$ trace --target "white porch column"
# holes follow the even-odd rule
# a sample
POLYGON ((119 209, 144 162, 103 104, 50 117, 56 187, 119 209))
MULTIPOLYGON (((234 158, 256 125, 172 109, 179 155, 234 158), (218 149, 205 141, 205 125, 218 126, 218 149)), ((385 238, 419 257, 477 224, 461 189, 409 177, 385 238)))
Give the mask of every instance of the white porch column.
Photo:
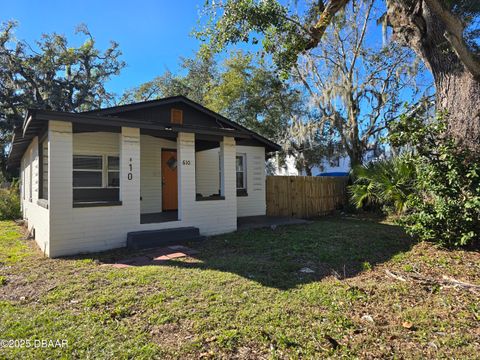
POLYGON ((222 170, 222 176, 221 193, 229 203, 229 207, 230 206, 234 207, 235 211, 235 220, 236 218, 237 205, 236 186, 236 146, 235 139, 231 137, 224 137, 221 143, 220 148, 220 155, 222 170))
POLYGON ((73 173, 73 146, 72 123, 63 121, 49 121, 48 130, 49 147, 48 148, 48 190, 50 219, 50 240, 45 249, 41 249, 51 256, 56 256, 57 251, 63 243, 63 238, 68 232, 68 228, 73 220, 73 186, 72 181, 73 173))
POLYGON ((129 224, 121 224, 126 226, 130 225, 135 225, 140 223, 140 138, 140 130, 137 128, 122 127, 120 143, 120 201, 122 201, 122 206, 126 216, 124 217, 129 219, 129 224))
POLYGON ((195 174, 195 135, 192 133, 187 133, 179 132, 177 138, 177 165, 178 187, 178 216, 179 220, 184 220, 188 221, 188 209, 194 209, 196 193, 195 174))

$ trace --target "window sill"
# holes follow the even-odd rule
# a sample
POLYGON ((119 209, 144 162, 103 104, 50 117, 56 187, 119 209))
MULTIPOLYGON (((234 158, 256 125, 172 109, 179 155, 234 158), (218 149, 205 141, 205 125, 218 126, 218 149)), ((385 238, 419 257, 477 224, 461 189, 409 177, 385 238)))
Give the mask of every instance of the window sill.
POLYGON ((41 199, 37 200, 37 205, 39 205, 41 207, 48 209, 48 200, 44 199, 41 199))
POLYGON ((247 197, 248 195, 247 190, 245 189, 237 189, 237 197, 247 197))
POLYGON ((221 200, 225 200, 225 196, 216 195, 206 196, 201 196, 197 195, 196 197, 196 201, 210 201, 221 200))
POLYGON ((101 207, 116 206, 120 206, 122 205, 122 201, 95 201, 93 202, 74 202, 73 205, 74 208, 97 207, 101 207))

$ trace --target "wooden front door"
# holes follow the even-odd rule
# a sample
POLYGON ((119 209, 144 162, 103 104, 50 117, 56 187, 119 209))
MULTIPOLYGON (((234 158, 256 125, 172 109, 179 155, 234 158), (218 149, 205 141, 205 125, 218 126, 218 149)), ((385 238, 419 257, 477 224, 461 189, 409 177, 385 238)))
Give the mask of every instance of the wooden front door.
POLYGON ((177 168, 177 154, 176 150, 162 150, 162 210, 178 210, 178 191, 177 168))

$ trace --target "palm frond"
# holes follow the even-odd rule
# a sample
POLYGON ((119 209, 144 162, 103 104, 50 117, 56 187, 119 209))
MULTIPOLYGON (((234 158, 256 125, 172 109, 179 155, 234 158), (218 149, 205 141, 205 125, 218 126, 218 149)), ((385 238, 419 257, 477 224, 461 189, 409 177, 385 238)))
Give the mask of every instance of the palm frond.
POLYGON ((412 160, 409 156, 400 156, 395 158, 377 161, 355 167, 352 172, 354 183, 349 188, 350 197, 352 202, 357 208, 361 208, 365 206, 382 206, 391 208, 398 214, 407 211, 407 201, 409 196, 413 191, 413 186, 415 179, 415 166, 412 160))

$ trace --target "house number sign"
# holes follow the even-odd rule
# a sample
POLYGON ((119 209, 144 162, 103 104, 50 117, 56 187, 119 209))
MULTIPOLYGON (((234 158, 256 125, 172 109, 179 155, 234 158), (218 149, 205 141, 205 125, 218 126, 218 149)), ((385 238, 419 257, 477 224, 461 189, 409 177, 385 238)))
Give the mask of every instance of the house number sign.
POLYGON ((130 158, 129 161, 129 171, 127 175, 128 180, 132 180, 133 178, 133 174, 132 170, 133 172, 132 158, 130 158))
POLYGON ((191 164, 190 160, 184 160, 183 159, 182 164, 187 166, 191 164))

